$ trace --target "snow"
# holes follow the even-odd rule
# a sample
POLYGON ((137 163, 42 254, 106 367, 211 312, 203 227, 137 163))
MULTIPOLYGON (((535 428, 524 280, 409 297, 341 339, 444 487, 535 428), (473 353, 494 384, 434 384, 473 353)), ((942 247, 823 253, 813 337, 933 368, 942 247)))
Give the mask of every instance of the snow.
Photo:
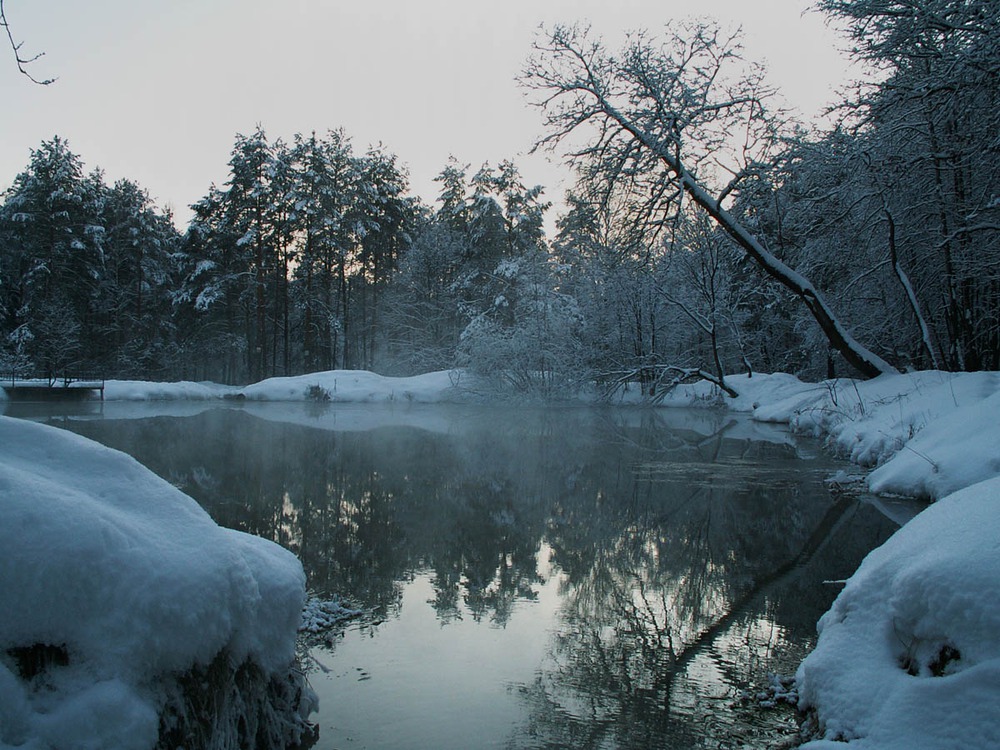
MULTIPOLYGON (((839 380, 810 385, 787 375, 757 375, 726 378, 741 396, 728 402, 729 408, 752 413, 755 420, 788 424, 792 430, 825 438, 829 446, 862 466, 875 468, 866 478, 871 491, 937 499, 865 559, 819 624, 819 642, 795 675, 801 709, 812 711, 817 739, 802 745, 809 750, 858 750, 1000 748, 1000 449, 1000 372, 887 374, 868 381, 839 380)), ((677 388, 666 400, 668 406, 691 406, 716 398, 706 382, 677 388)))
POLYGON ((823 739, 803 745, 811 750, 843 748, 842 740, 851 740, 849 747, 885 750, 919 748, 1000 748, 1000 568, 997 503, 1000 498, 1000 479, 994 478, 954 493, 925 510, 867 557, 819 624, 820 636, 817 647, 802 664, 797 675, 801 707, 816 707, 823 739))
POLYGON ((169 400, 206 400, 222 398, 229 394, 236 392, 236 388, 210 383, 198 383, 187 381, 168 383, 158 383, 143 381, 130 381, 110 380, 105 383, 104 399, 108 401, 146 401, 169 400))
MULTIPOLYGON (((724 406, 752 417, 724 428, 742 432, 773 432, 770 439, 785 440, 779 426, 824 439, 831 449, 871 471, 866 478, 870 490, 938 500, 868 556, 821 621, 818 645, 796 674, 800 705, 815 716, 817 735, 805 748, 902 748, 1000 748, 1000 399, 1000 373, 950 373, 932 371, 807 383, 783 374, 726 377, 739 396, 725 400, 706 382, 677 387, 662 401, 664 407, 724 406)), ((261 541, 216 528, 192 502, 123 457, 66 434, 0 419, 0 543, 0 582, 11 591, 0 625, 0 649, 32 639, 71 645, 72 658, 65 687, 45 696, 26 689, 0 661, 0 748, 88 722, 97 734, 108 729, 99 717, 114 711, 116 739, 102 743, 127 747, 149 727, 156 705, 149 678, 225 646, 276 666, 291 657, 287 629, 294 631, 301 599, 301 569, 291 556, 261 541), (250 601, 270 601, 280 617, 260 619, 250 601)), ((365 405, 393 407, 470 401, 469 376, 459 371, 430 373, 412 378, 390 378, 363 371, 334 371, 265 381, 243 388, 194 383, 161 384, 109 381, 105 393, 110 402, 178 399, 208 404, 217 399, 241 399, 251 411, 280 408, 264 402, 342 402, 327 411, 300 405, 281 418, 364 429, 385 419, 365 405)), ((719 422, 675 413, 694 428, 717 431, 719 422)), ((635 388, 616 397, 622 405, 643 401, 635 388)), ((455 419, 439 414, 440 429, 451 430, 455 419)))
POLYGON ((441 371, 403 378, 385 377, 368 371, 352 370, 340 370, 290 377, 271 378, 245 388, 239 391, 245 399, 253 401, 297 401, 310 400, 309 389, 318 386, 328 398, 321 399, 335 402, 367 403, 380 402, 402 402, 433 403, 459 399, 460 393, 456 387, 462 374, 458 371, 441 371))
POLYGON ((295 636, 304 599, 304 572, 296 557, 269 541, 218 527, 194 501, 125 455, 68 432, 0 416, 0 588, 4 597, 0 618, 0 748, 150 748, 157 742, 160 712, 172 679, 197 664, 206 665, 224 649, 237 664, 249 659, 273 676, 287 671, 294 658, 295 636), (50 667, 30 680, 22 680, 12 650, 40 644, 65 648, 68 664, 50 667))
POLYGON ((310 595, 302 611, 302 616, 299 631, 305 633, 314 634, 322 634, 334 627, 364 614, 363 610, 347 607, 337 599, 325 600, 310 595))

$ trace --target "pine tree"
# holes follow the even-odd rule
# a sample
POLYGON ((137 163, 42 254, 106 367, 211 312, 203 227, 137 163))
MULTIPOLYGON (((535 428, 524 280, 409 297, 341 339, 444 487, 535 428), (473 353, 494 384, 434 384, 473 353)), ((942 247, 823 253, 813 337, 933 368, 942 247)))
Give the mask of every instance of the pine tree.
POLYGON ((27 170, 16 177, 0 213, 3 236, 4 303, 6 343, 27 363, 51 373, 79 366, 84 355, 85 331, 102 259, 98 241, 103 232, 97 213, 96 180, 85 178, 81 159, 71 152, 65 140, 56 137, 33 150, 27 170))

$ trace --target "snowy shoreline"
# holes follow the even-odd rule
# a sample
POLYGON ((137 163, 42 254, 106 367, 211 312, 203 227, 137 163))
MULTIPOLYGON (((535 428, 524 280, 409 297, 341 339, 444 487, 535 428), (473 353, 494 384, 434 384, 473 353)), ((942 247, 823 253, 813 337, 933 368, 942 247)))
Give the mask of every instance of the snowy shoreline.
MULTIPOLYGON (((792 432, 820 438, 833 450, 868 471, 867 482, 872 492, 935 500, 1000 473, 1000 402, 1000 372, 956 373, 925 371, 859 381, 847 379, 810 383, 782 373, 730 376, 726 382, 740 394, 736 399, 718 399, 715 387, 705 381, 677 387, 660 403, 663 408, 719 405, 749 415, 754 421, 787 425, 792 432)), ((189 382, 106 381, 106 401, 187 401, 308 402, 374 404, 478 403, 489 399, 476 391, 474 378, 461 371, 439 371, 411 377, 386 377, 371 372, 342 370, 273 378, 243 387, 189 382)), ((618 395, 613 402, 620 405, 644 403, 636 389, 618 395)), ((576 401, 591 404, 598 398, 583 393, 576 401)))
MULTIPOLYGON (((935 748, 1000 746, 1000 552, 1000 516, 996 512, 1000 480, 1000 373, 919 372, 859 381, 847 380, 807 383, 783 374, 728 377, 727 382, 741 395, 724 401, 725 408, 749 414, 756 421, 787 425, 791 431, 824 439, 830 448, 871 472, 864 478, 872 491, 939 500, 867 557, 819 625, 820 641, 797 672, 800 708, 812 710, 819 738, 805 745, 810 748, 833 748, 833 740, 849 740, 855 748, 935 748)), ((107 382, 104 397, 110 401, 204 401, 219 400, 423 404, 479 401, 463 372, 436 372, 412 378, 389 378, 362 371, 337 371, 286 378, 274 378, 242 388, 201 383, 107 382)), ((0 496, 21 497, 38 489, 39 457, 51 462, 46 440, 67 441, 36 425, 1 418, 8 445, 34 445, 28 452, 7 448, 0 454, 8 468, 0 480, 0 496)), ((17 680, 7 666, 0 673, 0 692, 19 698, 15 708, 0 708, 0 749, 44 726, 12 680, 17 680)), ((55 461, 46 471, 65 471, 65 481, 45 490, 53 499, 79 490, 69 475, 87 461, 109 461, 107 449, 91 446, 89 455, 81 442, 77 463, 67 467, 55 461)), ((703 382, 676 388, 663 402, 663 408, 719 405, 710 384, 703 382)), ((8 548, 0 558, 4 578, 24 584, 19 618, 30 621, 32 590, 45 587, 23 581, 24 561, 15 566, 8 548)), ((0 628, 0 649, 6 650, 32 636, 26 626, 14 636, 0 628)), ((94 473, 92 497, 102 496, 104 483, 115 484, 114 472, 94 473)), ((301 582, 277 586, 285 599, 301 597, 301 582)), ((220 642, 242 643, 247 637, 225 629, 220 642)), ((635 391, 620 395, 618 404, 642 403, 635 391)), ((46 627, 63 616, 74 618, 53 605, 46 627)), ((166 492, 146 477, 141 492, 166 492)), ((290 621, 293 606, 281 604, 290 621)), ((49 546, 58 546, 58 531, 49 546)))
MULTIPOLYGON (((754 419, 788 424, 792 431, 823 438, 830 447, 871 472, 864 478, 871 491, 937 500, 866 557, 818 625, 818 644, 796 672, 800 709, 810 712, 809 750, 833 750, 844 747, 891 750, 1000 747, 1000 514, 1000 372, 964 373, 922 372, 884 376, 868 381, 833 381, 809 385, 785 375, 733 378, 729 381, 741 395, 728 406, 751 413, 754 419)), ((692 405, 711 396, 706 383, 677 390, 669 399, 671 405, 692 405)))

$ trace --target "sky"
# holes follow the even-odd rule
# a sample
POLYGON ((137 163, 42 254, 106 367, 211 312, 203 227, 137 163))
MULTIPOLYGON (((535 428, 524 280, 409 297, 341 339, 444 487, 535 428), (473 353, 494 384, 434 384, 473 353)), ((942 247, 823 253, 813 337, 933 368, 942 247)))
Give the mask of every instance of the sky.
POLYGON ((571 180, 556 156, 527 153, 542 131, 541 116, 515 82, 542 24, 586 22, 612 46, 629 30, 659 31, 675 21, 705 16, 744 30, 747 57, 767 64, 770 80, 806 121, 817 118, 851 74, 842 49, 847 45, 804 0, 702 0, 696 5, 678 0, 506 0, 502 3, 465 0, 179 0, 152 2, 119 0, 5 0, 5 13, 24 54, 45 53, 30 69, 37 78, 58 77, 51 86, 37 86, 17 72, 10 49, 0 49, 0 190, 8 187, 28 163, 31 149, 56 135, 66 138, 89 170, 100 166, 109 182, 126 177, 146 188, 158 205, 169 207, 182 227, 190 217, 188 206, 225 181, 235 136, 262 125, 269 137, 290 141, 294 133, 343 128, 359 152, 381 143, 409 171, 411 191, 433 204, 439 192, 434 179, 452 155, 475 172, 483 163, 514 159, 527 185, 545 185, 547 199, 557 202, 571 180))

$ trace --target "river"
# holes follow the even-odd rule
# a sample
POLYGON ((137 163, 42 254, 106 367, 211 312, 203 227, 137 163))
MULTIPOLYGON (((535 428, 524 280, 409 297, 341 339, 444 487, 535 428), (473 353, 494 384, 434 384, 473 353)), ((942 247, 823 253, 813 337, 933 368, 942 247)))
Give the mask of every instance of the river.
POLYGON ((790 674, 815 642, 815 623, 866 553, 886 539, 911 511, 902 505, 887 512, 828 485, 827 477, 846 466, 825 454, 817 443, 725 412, 684 410, 284 404, 114 403, 73 405, 71 413, 37 405, 6 404, 6 413, 56 424, 128 453, 196 499, 220 524, 273 539, 298 554, 316 595, 341 598, 365 614, 303 647, 302 657, 319 700, 319 748, 690 748, 769 747, 795 736, 792 710, 762 710, 755 699, 773 673, 790 674))

